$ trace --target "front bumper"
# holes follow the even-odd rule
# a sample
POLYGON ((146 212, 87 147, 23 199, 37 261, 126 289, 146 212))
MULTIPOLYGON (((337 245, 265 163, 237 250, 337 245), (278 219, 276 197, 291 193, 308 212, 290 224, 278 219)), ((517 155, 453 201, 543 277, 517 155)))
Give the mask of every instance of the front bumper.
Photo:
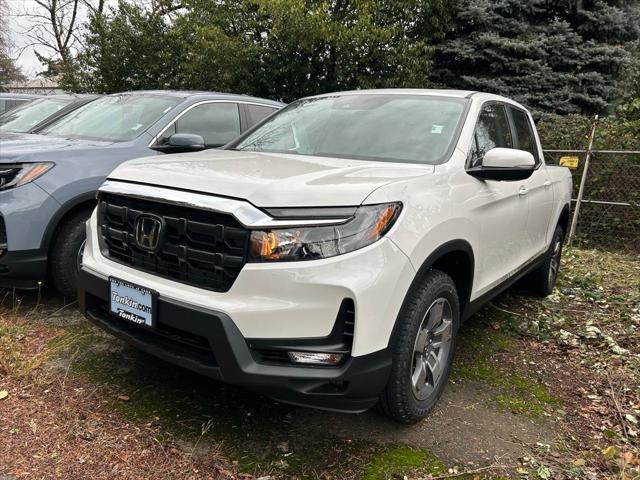
MULTIPOLYGON (((344 364, 337 367, 315 367, 272 365, 256 361, 250 349, 250 344, 259 343, 262 347, 279 341, 271 339, 246 339, 229 316, 219 311, 193 306, 160 295, 157 302, 156 329, 150 330, 122 320, 108 313, 109 284, 107 278, 83 269, 80 275, 79 306, 82 313, 94 324, 146 352, 209 377, 230 383, 246 386, 283 402, 326 409, 345 411, 363 411, 374 405, 387 380, 391 364, 390 356, 387 349, 356 357, 349 357, 344 364)), ((308 349, 312 339, 287 339, 289 346, 303 345, 302 349, 308 349)))
POLYGON ((369 354, 387 348, 402 303, 416 273, 406 255, 387 237, 369 246, 347 254, 321 260, 293 262, 246 263, 231 288, 225 292, 216 292, 164 278, 117 263, 104 256, 98 247, 96 216, 95 211, 87 225, 87 239, 83 259, 83 268, 105 278, 113 277, 154 290, 163 298, 206 310, 220 312, 230 318, 243 337, 250 339, 302 339, 327 337, 334 327, 336 316, 344 299, 352 299, 355 309, 355 329, 351 354, 355 357, 369 354))
POLYGON ((0 288, 36 289, 41 285, 41 281, 46 277, 47 263, 47 257, 46 252, 39 249, 34 250, 16 251, 9 251, 0 257, 0 288))
POLYGON ((43 246, 43 240, 48 224, 60 207, 59 203, 35 183, 30 183, 19 187, 0 192, 0 215, 4 225, 2 243, 6 242, 6 252, 0 256, 0 287, 35 288, 46 278, 47 268, 47 253, 43 246))

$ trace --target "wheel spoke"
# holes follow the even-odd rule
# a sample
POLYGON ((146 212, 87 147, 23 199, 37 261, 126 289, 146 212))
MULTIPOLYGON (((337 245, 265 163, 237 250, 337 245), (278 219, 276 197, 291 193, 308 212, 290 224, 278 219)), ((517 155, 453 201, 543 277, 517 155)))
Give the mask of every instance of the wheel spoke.
POLYGON ((428 331, 425 329, 423 329, 419 331, 414 347, 414 352, 424 353, 425 348, 428 341, 428 331))
POLYGON ((412 375, 412 383, 414 387, 418 390, 426 383, 427 369, 425 365, 424 358, 422 355, 417 355, 415 358, 415 369, 412 375))
POLYGON ((443 319, 441 324, 433 332, 434 340, 433 344, 433 348, 440 348, 445 345, 451 342, 452 336, 452 330, 453 324, 451 320, 447 319, 443 319))
POLYGON ((445 299, 440 298, 434 302, 430 308, 429 312, 426 314, 428 315, 426 329, 428 331, 433 331, 435 327, 439 325, 442 319, 445 302, 445 299))
POLYGON ((435 387, 438 383, 442 374, 442 366, 438 356, 432 351, 426 359, 426 366, 430 373, 432 384, 435 387))

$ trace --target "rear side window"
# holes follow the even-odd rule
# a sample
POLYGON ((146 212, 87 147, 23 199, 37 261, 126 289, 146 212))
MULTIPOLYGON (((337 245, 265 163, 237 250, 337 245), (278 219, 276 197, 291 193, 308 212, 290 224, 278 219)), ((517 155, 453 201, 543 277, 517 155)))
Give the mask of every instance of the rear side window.
POLYGON ((513 148, 513 141, 506 110, 503 105, 495 103, 484 106, 479 116, 474 135, 474 147, 472 148, 470 166, 472 167, 480 165, 482 157, 490 150, 497 147, 506 148, 513 148))
POLYGON ((219 147, 224 145, 240 135, 240 121, 238 104, 234 103, 207 103, 195 106, 180 117, 162 134, 159 143, 167 143, 170 136, 175 133, 185 133, 196 134, 202 136, 207 147, 219 147))
POLYGON ((251 105, 247 104, 246 109, 248 120, 248 127, 252 127, 254 125, 258 123, 268 116, 275 112, 277 109, 273 107, 264 106, 260 105, 251 105))
POLYGON ((519 149, 530 152, 538 162, 538 153, 531 126, 528 116, 525 112, 511 107, 511 112, 514 124, 519 149))

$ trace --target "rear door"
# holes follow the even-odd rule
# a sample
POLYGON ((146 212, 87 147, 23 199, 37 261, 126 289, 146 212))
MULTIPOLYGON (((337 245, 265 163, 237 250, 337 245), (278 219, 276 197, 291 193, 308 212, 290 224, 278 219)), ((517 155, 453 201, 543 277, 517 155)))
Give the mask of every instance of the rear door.
POLYGON ((251 128, 272 114, 276 112, 279 108, 271 106, 247 103, 241 106, 244 110, 243 127, 243 132, 251 128))
POLYGON ((513 129, 516 148, 532 153, 536 161, 536 168, 530 178, 526 180, 525 185, 529 205, 525 239, 523 245, 528 251, 527 259, 532 259, 547 249, 546 238, 553 209, 554 198, 551 183, 544 164, 542 154, 535 139, 533 122, 529 114, 525 111, 513 106, 509 106, 513 129))
MULTIPOLYGON (((480 293, 484 293, 499 284, 520 268, 527 254, 522 247, 526 237, 526 230, 528 207, 527 195, 523 193, 524 181, 508 181, 484 180, 473 178, 475 195, 468 203, 472 208, 472 218, 476 223, 480 234, 479 251, 477 257, 480 268, 477 281, 480 293)), ((507 108, 503 103, 492 101, 484 104, 477 121, 474 136, 474 141, 469 160, 469 167, 480 165, 483 155, 495 147, 514 148, 514 138, 507 108)))

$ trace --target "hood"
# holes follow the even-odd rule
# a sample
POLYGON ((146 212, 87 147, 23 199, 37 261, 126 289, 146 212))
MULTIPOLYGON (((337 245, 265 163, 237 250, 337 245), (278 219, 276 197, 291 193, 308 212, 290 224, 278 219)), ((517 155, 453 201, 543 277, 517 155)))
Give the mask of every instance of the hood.
POLYGON ((348 206, 359 205, 375 189, 398 180, 425 175, 434 172, 434 166, 403 163, 394 163, 254 152, 211 150, 195 154, 172 155, 159 159, 142 159, 126 162, 116 169, 108 178, 176 188, 243 199, 261 207, 311 206, 348 206))
POLYGON ((34 134, 8 133, 4 132, 0 134, 0 162, 14 159, 21 156, 68 149, 89 148, 98 148, 110 145, 114 142, 66 138, 34 134))

